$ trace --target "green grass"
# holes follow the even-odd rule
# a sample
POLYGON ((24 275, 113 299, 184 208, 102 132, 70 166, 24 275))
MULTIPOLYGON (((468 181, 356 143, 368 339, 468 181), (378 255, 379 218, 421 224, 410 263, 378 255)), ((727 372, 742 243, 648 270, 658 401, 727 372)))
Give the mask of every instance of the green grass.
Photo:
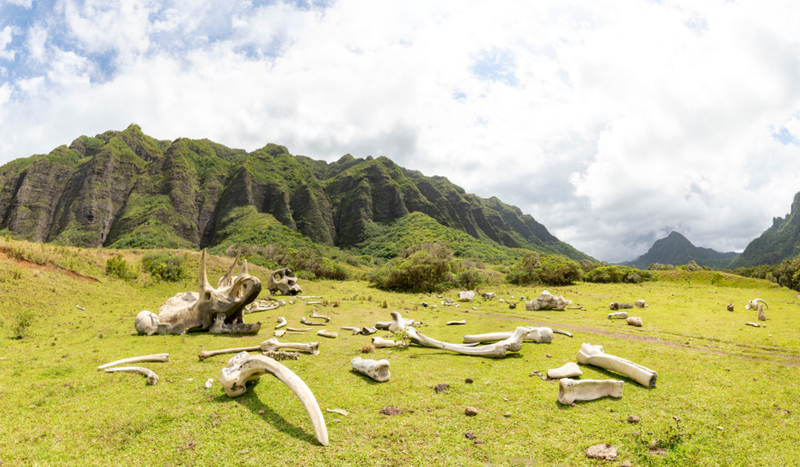
MULTIPOLYGON (((794 292, 763 281, 725 276, 723 286, 710 286, 711 274, 659 271, 660 281, 637 285, 581 283, 548 289, 581 305, 585 310, 527 312, 521 302, 515 311, 496 300, 443 308, 436 296, 382 292, 360 281, 301 281, 305 295, 320 295, 342 306, 322 306, 320 312, 333 318, 328 329, 341 333, 333 340, 311 335, 288 335, 280 341, 320 342, 321 354, 283 362, 309 385, 325 415, 331 445, 319 447, 304 409, 288 388, 267 374, 241 398, 228 399, 217 381, 229 355, 198 361, 198 351, 253 345, 270 338, 278 315, 295 325, 311 311, 302 301, 274 311, 245 315, 246 322, 263 322, 259 336, 137 336, 132 328, 135 315, 143 309, 154 311, 177 291, 196 290, 199 252, 188 251, 189 278, 179 283, 155 282, 145 273, 127 282, 104 276, 105 261, 119 251, 78 249, 0 240, 0 246, 19 258, 34 258, 42 264, 0 259, 0 413, 0 459, 7 465, 604 465, 630 460, 635 465, 797 465, 800 461, 800 367, 800 306, 794 292), (549 323, 554 327, 573 330, 574 339, 557 334, 551 344, 526 343, 518 355, 498 360, 461 356, 449 352, 412 346, 405 350, 380 349, 364 357, 390 360, 391 381, 379 384, 350 371, 349 362, 370 339, 337 329, 341 326, 365 326, 388 317, 393 309, 427 324, 418 330, 437 339, 459 343, 463 334, 512 329, 525 323, 549 323), (649 390, 619 375, 586 365, 582 379, 621 379, 626 382, 623 397, 561 406, 556 402, 558 385, 527 375, 573 361, 582 343, 602 344, 606 351, 659 371, 657 387, 649 390), (171 362, 142 364, 160 375, 158 386, 147 386, 140 375, 99 373, 97 366, 123 357, 168 352, 171 362), (638 329, 606 318, 610 301, 632 302, 644 298, 651 306, 628 313, 644 318, 644 326, 638 329), (5 337, 18 308, 36 311, 28 336, 16 341, 5 337), (590 445, 607 442, 619 449, 618 462, 609 464, 586 460, 584 450, 590 445), (756 321, 756 312, 743 310, 746 302, 758 296, 769 302, 767 329, 744 327, 744 321, 756 321), (670 447, 666 456, 649 457, 647 446, 653 438, 670 447), (100 282, 76 279, 55 265, 68 265, 100 282), (386 405, 400 406, 404 413, 391 417, 378 413, 386 405), (463 415, 466 405, 479 409, 476 418, 463 415), (323 411, 339 407, 351 413, 345 417, 323 411), (450 384, 449 392, 436 395, 435 384, 450 384), (475 445, 463 435, 471 430, 483 444, 475 445), (445 326, 451 319, 467 319, 466 326, 445 326), (625 422, 631 413, 642 418, 637 426, 625 422), (216 381, 209 391, 202 386, 209 377, 216 381), (416 305, 424 301, 438 306, 437 310, 416 305), (724 309, 733 300, 735 312, 724 309)), ((504 299, 537 296, 543 288, 495 284, 483 287, 504 299)), ((211 256, 208 281, 216 283, 232 259, 211 256)), ((143 252, 123 249, 125 260, 139 265, 143 252)), ((252 265, 250 273, 266 281, 267 270, 252 265)), ((453 290, 439 296, 456 297, 453 290)))

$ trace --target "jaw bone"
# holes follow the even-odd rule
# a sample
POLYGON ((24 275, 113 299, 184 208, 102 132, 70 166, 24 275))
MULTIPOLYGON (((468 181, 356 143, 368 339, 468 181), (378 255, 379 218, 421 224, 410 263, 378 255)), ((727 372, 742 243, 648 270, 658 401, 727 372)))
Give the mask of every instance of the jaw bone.
POLYGON ((241 352, 230 359, 226 367, 222 369, 219 380, 229 397, 237 397, 246 393, 246 382, 256 380, 265 373, 271 374, 289 387, 300 400, 309 415, 316 434, 317 439, 323 447, 329 444, 327 429, 323 415, 313 394, 306 384, 296 374, 280 363, 268 357, 257 355, 252 356, 245 352, 241 352))
POLYGON ((621 399, 625 382, 617 380, 573 380, 569 378, 564 378, 559 380, 559 388, 558 401, 562 404, 567 405, 571 405, 576 401, 589 401, 608 396, 621 399))
POLYGON ((648 388, 654 388, 656 384, 657 372, 645 367, 616 356, 605 354, 602 345, 593 345, 589 343, 584 343, 578 353, 577 358, 578 363, 596 366, 619 373, 634 380, 640 384, 648 388))

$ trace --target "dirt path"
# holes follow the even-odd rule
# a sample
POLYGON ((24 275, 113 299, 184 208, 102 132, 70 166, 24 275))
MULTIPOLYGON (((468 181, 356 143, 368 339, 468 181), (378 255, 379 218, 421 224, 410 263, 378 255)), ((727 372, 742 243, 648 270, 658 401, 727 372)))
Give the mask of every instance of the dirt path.
POLYGON ((648 344, 655 344, 712 354, 730 356, 758 362, 762 362, 791 367, 800 367, 800 356, 787 354, 775 353, 766 353, 770 355, 790 359, 790 361, 778 361, 726 352, 719 350, 714 350, 705 348, 695 347, 649 336, 637 336, 629 334, 577 325, 567 325, 559 323, 555 323, 529 320, 529 319, 481 313, 465 310, 447 310, 459 313, 485 317, 509 321, 522 321, 536 326, 563 329, 574 332, 582 332, 617 339, 648 344))
POLYGON ((39 264, 26 259, 19 260, 8 256, 6 249, 0 247, 0 260, 5 260, 19 265, 27 269, 62 273, 74 278, 88 282, 100 282, 99 280, 93 277, 84 275, 70 269, 59 266, 51 263, 43 264, 39 264))

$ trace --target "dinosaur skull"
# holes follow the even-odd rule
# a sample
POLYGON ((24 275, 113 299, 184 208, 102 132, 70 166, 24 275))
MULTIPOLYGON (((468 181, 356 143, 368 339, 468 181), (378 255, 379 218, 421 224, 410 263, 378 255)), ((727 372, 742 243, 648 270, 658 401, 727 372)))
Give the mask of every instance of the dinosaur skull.
POLYGON ((270 275, 268 283, 268 288, 271 294, 273 294, 277 291, 279 291, 284 295, 296 295, 302 292, 302 288, 297 283, 297 278, 293 272, 288 268, 284 268, 275 271, 270 275))

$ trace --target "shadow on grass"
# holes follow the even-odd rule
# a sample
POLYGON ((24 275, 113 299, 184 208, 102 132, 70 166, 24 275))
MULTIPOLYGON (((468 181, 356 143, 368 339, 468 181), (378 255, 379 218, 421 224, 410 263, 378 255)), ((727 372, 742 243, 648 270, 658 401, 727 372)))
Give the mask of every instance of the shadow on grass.
POLYGON ((361 379, 370 384, 371 385, 378 385, 383 383, 374 380, 368 376, 351 369, 350 372, 351 374, 356 375, 361 379))

